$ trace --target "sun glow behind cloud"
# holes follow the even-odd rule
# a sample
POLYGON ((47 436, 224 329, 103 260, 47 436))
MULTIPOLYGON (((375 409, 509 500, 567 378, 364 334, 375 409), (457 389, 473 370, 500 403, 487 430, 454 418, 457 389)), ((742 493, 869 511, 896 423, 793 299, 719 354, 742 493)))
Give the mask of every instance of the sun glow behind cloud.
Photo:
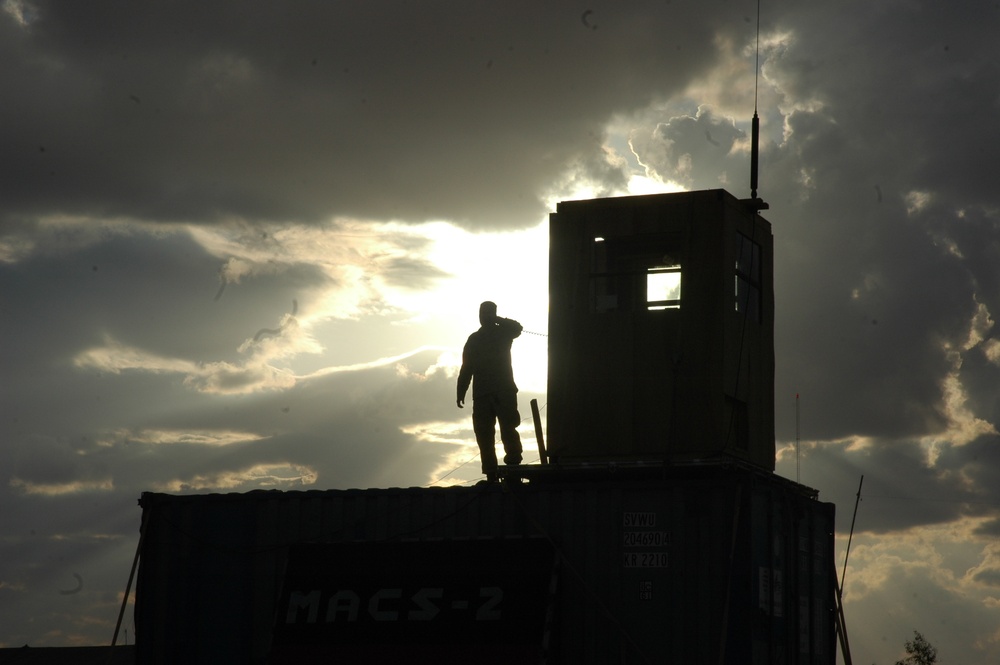
POLYGON ((385 295, 391 302, 418 320, 426 319, 454 351, 460 352, 466 337, 478 327, 478 309, 480 301, 491 300, 497 303, 499 315, 520 320, 526 331, 515 343, 512 352, 516 379, 521 390, 544 391, 546 383, 548 293, 547 256, 548 251, 547 222, 521 231, 498 233, 470 233, 445 223, 432 223, 419 228, 431 242, 426 258, 449 276, 440 280, 435 291, 411 290, 398 287, 388 288, 385 295))
POLYGON ((442 357, 454 357, 446 353, 450 350, 441 347, 423 346, 398 355, 380 358, 344 366, 329 366, 304 375, 295 377, 301 380, 315 379, 333 374, 348 372, 357 372, 365 370, 394 365, 426 351, 439 351, 444 352, 442 357))
MULTIPOLYGON (((456 369, 465 339, 478 325, 478 304, 484 300, 497 301, 500 315, 520 320, 526 331, 512 349, 516 379, 521 389, 544 394, 547 382, 548 253, 547 218, 519 230, 470 232, 446 221, 411 223, 339 219, 327 225, 312 226, 284 224, 261 229, 240 224, 187 228, 193 239, 221 260, 219 298, 251 278, 278 274, 301 265, 320 270, 327 282, 313 284, 295 301, 299 312, 287 317, 269 338, 247 340, 240 350, 250 354, 240 365, 213 364, 190 372, 189 384, 208 393, 290 388, 296 380, 380 366, 426 349, 450 350, 456 369), (378 348, 373 341, 353 355, 370 358, 348 364, 324 364, 324 356, 341 341, 322 332, 333 321, 377 321, 414 330, 410 349, 378 348)), ((680 191, 683 187, 634 170, 622 195, 680 191)), ((582 181, 571 191, 549 197, 548 206, 553 212, 559 200, 597 197, 598 191, 582 181)), ((92 366, 120 367, 129 364, 120 351, 117 363, 92 350, 86 360, 92 366)), ((169 361, 148 359, 140 362, 133 352, 132 367, 147 366, 167 370, 169 361)))
MULTIPOLYGON (((488 299, 499 303, 501 314, 517 319, 539 338, 514 352, 523 356, 519 376, 526 386, 536 390, 544 388, 544 336, 547 325, 547 226, 544 222, 522 231, 471 233, 443 221, 417 224, 364 222, 356 220, 341 220, 325 227, 285 226, 251 237, 243 227, 189 229, 196 241, 223 261, 220 294, 257 275, 272 274, 304 265, 320 269, 327 278, 326 284, 315 284, 297 300, 301 309, 295 317, 296 331, 282 329, 283 334, 267 341, 276 349, 265 355, 270 363, 280 354, 276 348, 289 345, 292 339, 309 340, 288 356, 323 352, 337 341, 312 335, 330 321, 359 321, 379 318, 396 326, 415 326, 422 331, 408 353, 433 346, 460 350, 466 336, 477 326, 478 303, 488 299)), ((316 362, 303 376, 376 366, 405 355, 371 346, 367 353, 372 359, 347 366, 325 366, 316 362)), ((98 365, 96 356, 89 363, 98 365)))
POLYGON ((197 364, 187 361, 162 357, 118 342, 106 336, 104 345, 88 349, 78 354, 74 359, 74 363, 78 368, 89 369, 117 374, 127 370, 132 370, 156 373, 198 373, 197 364))
POLYGON ((277 463, 253 465, 247 468, 229 470, 212 473, 199 473, 187 478, 162 481, 155 484, 154 491, 165 492, 175 492, 235 490, 246 491, 250 489, 269 488, 294 489, 315 484, 318 476, 317 471, 307 466, 277 463))
POLYGON ((251 442, 263 439, 263 435, 242 431, 208 430, 163 430, 146 429, 138 431, 118 431, 97 444, 104 447, 132 443, 154 445, 164 445, 179 444, 212 447, 223 447, 235 444, 251 442))
POLYGON ((114 490, 114 481, 110 478, 96 480, 76 480, 59 483, 44 483, 32 481, 13 476, 8 484, 13 488, 28 495, 51 496, 49 497, 95 492, 108 492, 114 490))
POLYGON ((479 451, 472 435, 470 423, 464 419, 460 421, 439 421, 419 423, 403 427, 400 431, 414 437, 421 442, 442 447, 443 451, 439 463, 430 471, 428 483, 443 486, 465 484, 478 477, 480 465, 479 460, 479 451))
MULTIPOLYGON (((199 363, 177 358, 168 358, 134 347, 122 344, 108 337, 103 346, 90 348, 78 354, 74 359, 74 365, 79 368, 119 374, 126 371, 132 371, 159 374, 181 374, 185 385, 199 392, 221 394, 244 394, 266 391, 282 390, 293 387, 296 379, 286 370, 274 366, 258 354, 252 354, 240 363, 218 361, 199 363)), ((276 347, 277 351, 270 355, 279 357, 294 355, 288 348, 276 347)))

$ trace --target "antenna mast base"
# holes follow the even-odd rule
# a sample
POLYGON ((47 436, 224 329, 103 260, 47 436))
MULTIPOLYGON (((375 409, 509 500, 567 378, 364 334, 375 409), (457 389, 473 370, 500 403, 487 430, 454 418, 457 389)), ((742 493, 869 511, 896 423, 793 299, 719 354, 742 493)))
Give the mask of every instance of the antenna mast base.
POLYGON ((747 199, 741 199, 740 202, 750 211, 755 213, 763 210, 767 210, 770 208, 769 204, 758 197, 755 197, 747 199))

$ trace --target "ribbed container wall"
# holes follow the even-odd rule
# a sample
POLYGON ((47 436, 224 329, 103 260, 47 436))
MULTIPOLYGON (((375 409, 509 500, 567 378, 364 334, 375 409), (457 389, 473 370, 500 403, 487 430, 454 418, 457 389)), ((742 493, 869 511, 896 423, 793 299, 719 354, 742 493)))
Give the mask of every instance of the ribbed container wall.
POLYGON ((543 662, 598 665, 679 662, 690 664, 834 663, 833 593, 832 588, 834 507, 816 500, 811 490, 770 474, 744 468, 714 466, 580 479, 567 472, 502 487, 378 489, 288 492, 260 491, 246 494, 183 496, 146 493, 142 498, 144 531, 136 598, 137 657, 139 663, 268 663, 290 547, 302 543, 434 543, 482 539, 540 539, 550 544, 557 565, 555 601, 543 662))

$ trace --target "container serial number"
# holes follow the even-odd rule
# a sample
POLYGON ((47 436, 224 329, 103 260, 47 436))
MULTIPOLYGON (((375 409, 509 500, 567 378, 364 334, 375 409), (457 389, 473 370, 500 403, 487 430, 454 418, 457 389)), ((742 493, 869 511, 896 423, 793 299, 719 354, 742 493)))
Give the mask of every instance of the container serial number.
POLYGON ((663 568, 667 567, 668 556, 666 552, 627 552, 623 554, 623 564, 625 568, 663 568))
POLYGON ((665 546, 669 544, 670 540, 669 533, 661 531, 625 531, 623 534, 625 547, 640 547, 665 546))

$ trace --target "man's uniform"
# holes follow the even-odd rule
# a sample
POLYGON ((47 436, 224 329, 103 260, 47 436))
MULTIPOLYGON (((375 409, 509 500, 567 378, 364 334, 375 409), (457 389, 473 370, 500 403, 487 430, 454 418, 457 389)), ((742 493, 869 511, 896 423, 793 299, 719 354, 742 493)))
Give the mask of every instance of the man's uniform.
POLYGON ((517 408, 517 388, 514 381, 511 363, 511 348, 513 340, 521 334, 523 328, 518 322, 508 319, 496 318, 493 325, 484 325, 469 337, 463 351, 463 362, 458 379, 457 396, 459 404, 463 403, 471 381, 473 390, 473 426, 481 454, 482 470, 489 480, 496 480, 498 464, 495 449, 495 425, 499 422, 501 440, 505 450, 504 463, 508 465, 520 464, 522 457, 522 448, 517 428, 521 420, 517 408))

